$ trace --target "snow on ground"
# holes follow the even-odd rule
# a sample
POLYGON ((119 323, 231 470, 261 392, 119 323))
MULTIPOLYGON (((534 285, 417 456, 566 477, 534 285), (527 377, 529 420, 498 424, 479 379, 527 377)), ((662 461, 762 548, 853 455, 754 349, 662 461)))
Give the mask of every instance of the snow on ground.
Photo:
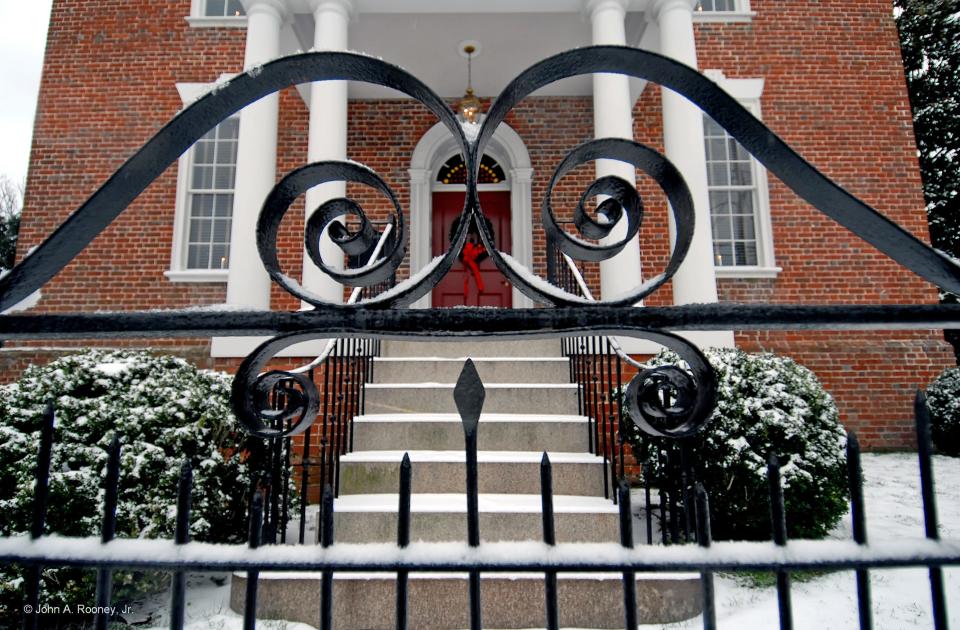
MULTIPOLYGON (((910 454, 865 454, 863 458, 868 535, 871 541, 900 541, 910 538, 922 538, 924 531, 916 455, 910 454)), ((871 570, 874 629, 879 630, 897 630, 913 628, 932 628, 929 582, 927 569, 871 570)), ((853 571, 833 573, 806 581, 794 581, 792 591, 794 627, 798 630, 845 630, 858 627, 856 591, 853 571)), ((775 587, 757 588, 727 574, 715 577, 718 628, 759 630, 779 628, 775 587)), ((229 581, 220 587, 208 576, 191 576, 187 592, 187 629, 192 630, 206 629, 241 630, 243 618, 229 609, 229 581)), ((942 538, 960 539, 960 458, 934 457, 934 466, 942 538)), ((944 569, 950 627, 960 628, 960 567, 944 569)), ((161 596, 154 602, 150 622, 158 629, 167 626, 168 596, 161 596)), ((702 618, 698 617, 678 624, 641 626, 642 629, 683 630, 702 628, 702 618)), ((257 627, 279 630, 310 630, 312 626, 284 621, 262 621, 257 627)), ((848 514, 831 535, 839 539, 852 539, 852 529, 848 514)))
MULTIPOLYGON (((916 454, 864 454, 863 461, 868 540, 878 542, 923 537, 924 532, 917 459, 916 454)), ((908 628, 932 628, 930 585, 927 569, 871 570, 871 587, 874 628, 878 630, 898 630, 908 628)), ((805 582, 794 581, 791 589, 794 625, 797 630, 845 630, 858 627, 858 612, 854 572, 836 572, 805 582)), ((733 577, 720 575, 715 578, 718 627, 756 630, 778 628, 778 610, 775 587, 759 588, 747 586, 733 577)), ((941 538, 960 539, 960 459, 937 456, 934 461, 941 538)), ((960 628, 960 567, 944 569, 946 596, 950 626, 960 628)), ((675 624, 640 626, 647 629, 680 630, 702 628, 702 617, 675 624)), ((852 539, 852 525, 848 514, 830 536, 835 538, 852 539)))

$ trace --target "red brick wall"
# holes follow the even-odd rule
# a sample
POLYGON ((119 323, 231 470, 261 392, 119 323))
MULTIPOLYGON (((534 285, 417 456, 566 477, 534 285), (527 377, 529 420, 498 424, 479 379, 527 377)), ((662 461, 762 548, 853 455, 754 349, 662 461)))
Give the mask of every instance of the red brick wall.
MULTIPOLYGON (((765 78, 762 106, 763 120, 820 170, 922 238, 928 238, 909 112, 895 31, 888 0, 810 2, 753 0, 756 17, 748 24, 698 24, 697 32, 700 67, 721 70, 730 78, 765 78)), ((190 28, 184 19, 190 7, 187 1, 131 6, 123 3, 58 0, 53 9, 23 220, 20 256, 46 236, 181 107, 176 82, 208 82, 242 67, 244 29, 190 28)), ((901 333, 737 333, 737 343, 749 350, 763 349, 789 354, 818 373, 836 397, 848 425, 859 430, 867 447, 890 448, 909 445, 910 387, 924 384, 953 360, 938 331, 901 333)), ((784 270, 775 279, 719 281, 720 298, 727 301, 790 303, 918 303, 935 301, 936 291, 798 199, 771 174, 770 193, 775 259, 784 270)), ((169 268, 176 184, 174 165, 74 262, 45 287, 38 311, 56 311, 174 307, 223 302, 225 285, 171 283, 162 274, 169 268)), ((414 146, 435 121, 422 105, 403 100, 352 102, 348 130, 348 157, 372 166, 392 187, 406 213, 409 207, 408 167, 414 146)), ((506 120, 525 141, 533 164, 534 268, 545 273, 544 236, 537 217, 548 179, 565 153, 593 135, 591 98, 527 98, 506 120)), ((642 266, 648 276, 663 268, 669 255, 666 204, 653 183, 642 175, 637 182, 646 206, 641 236, 642 266)), ((299 95, 290 88, 281 94, 278 176, 305 163, 308 116, 299 95)), ((662 151, 660 90, 651 84, 634 107, 635 137, 662 151)), ((300 275, 302 201, 283 224, 280 240, 281 261, 290 276, 300 275)), ((593 170, 585 166, 563 180, 553 196, 559 219, 568 219, 593 170)), ((209 360, 207 340, 150 341, 150 345, 189 353, 203 363, 230 369, 238 360, 209 360)), ((350 185, 349 190, 375 219, 391 211, 387 200, 366 188, 350 185)), ((9 352, 0 357, 2 379, 12 378, 27 360, 44 360, 46 353, 9 352)), ((299 301, 272 287, 273 308, 293 310, 299 301)), ((646 301, 653 306, 672 303, 669 283, 646 301)), ((596 264, 586 266, 586 278, 596 292, 599 280, 596 264)))

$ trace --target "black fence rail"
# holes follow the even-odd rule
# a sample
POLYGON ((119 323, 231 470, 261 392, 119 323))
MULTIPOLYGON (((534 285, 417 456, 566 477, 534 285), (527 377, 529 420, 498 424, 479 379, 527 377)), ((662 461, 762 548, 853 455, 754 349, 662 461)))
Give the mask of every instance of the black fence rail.
POLYGON ((822 541, 796 548, 788 541, 779 463, 772 454, 768 466, 772 546, 767 543, 711 543, 709 497, 701 484, 694 484, 693 518, 699 543, 696 551, 688 546, 634 548, 630 489, 622 479, 615 485, 620 517, 620 544, 582 546, 556 542, 553 508, 552 465, 544 452, 540 468, 543 546, 524 543, 483 543, 478 511, 477 437, 485 390, 471 361, 467 360, 453 394, 463 423, 466 459, 467 530, 465 547, 450 545, 435 549, 424 543, 410 543, 411 462, 406 456, 400 469, 397 540, 396 546, 378 545, 378 554, 364 552, 363 545, 335 543, 333 479, 326 478, 321 509, 322 531, 318 544, 263 548, 267 506, 262 491, 251 494, 248 545, 223 546, 189 542, 192 478, 189 460, 183 463, 177 489, 176 533, 173 540, 114 540, 122 442, 115 438, 109 450, 101 537, 92 539, 45 536, 45 523, 51 448, 54 442, 55 410, 51 404, 45 414, 34 481, 33 520, 29 536, 0 538, 0 562, 28 565, 24 628, 39 628, 41 570, 50 565, 87 567, 97 572, 97 628, 107 627, 111 600, 111 571, 123 568, 150 568, 172 572, 170 628, 183 628, 187 573, 208 570, 247 571, 244 627, 255 628, 259 573, 266 571, 322 571, 320 629, 333 629, 333 572, 388 571, 396 573, 396 629, 407 629, 408 591, 406 586, 410 573, 419 571, 470 572, 469 598, 471 629, 481 629, 482 572, 526 571, 544 574, 545 628, 558 628, 562 602, 557 593, 557 572, 616 571, 623 574, 623 620, 628 630, 638 626, 635 573, 686 570, 700 573, 703 602, 703 628, 716 628, 715 571, 766 570, 776 572, 780 628, 792 628, 790 571, 804 569, 853 569, 861 630, 872 628, 869 569, 908 566, 928 566, 935 630, 948 629, 942 565, 960 563, 960 542, 939 541, 929 429, 929 417, 922 392, 916 396, 916 429, 926 542, 907 547, 901 544, 867 544, 860 453, 856 435, 848 434, 848 473, 854 541, 822 541))

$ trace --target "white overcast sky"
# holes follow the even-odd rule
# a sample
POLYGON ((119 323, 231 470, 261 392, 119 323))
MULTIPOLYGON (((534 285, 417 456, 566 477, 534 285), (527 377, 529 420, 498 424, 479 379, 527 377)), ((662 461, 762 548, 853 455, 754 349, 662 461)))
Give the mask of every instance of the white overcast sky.
POLYGON ((27 172, 31 139, 51 4, 52 0, 0 0, 0 92, 0 174, 5 174, 15 181, 21 181, 27 172))

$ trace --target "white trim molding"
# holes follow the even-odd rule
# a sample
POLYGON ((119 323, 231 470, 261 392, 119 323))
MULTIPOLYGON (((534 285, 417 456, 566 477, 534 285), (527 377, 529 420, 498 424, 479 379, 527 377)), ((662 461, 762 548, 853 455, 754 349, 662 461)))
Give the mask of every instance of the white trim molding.
MULTIPOLYGON (((455 140, 443 123, 437 123, 423 135, 414 150, 408 172, 410 179, 410 258, 411 276, 431 261, 432 207, 432 192, 443 187, 435 184, 436 176, 444 162, 457 152, 455 140)), ((528 152, 519 134, 505 123, 500 123, 485 152, 497 161, 508 175, 508 182, 511 195, 511 226, 512 256, 527 268, 532 270, 532 168, 528 152)), ((528 308, 534 306, 530 299, 514 287, 512 296, 513 308, 528 308)), ((428 294, 413 305, 418 308, 429 308, 432 297, 428 294)), ((496 189, 507 189, 497 185, 496 189)))
MULTIPOLYGON (((733 265, 715 266, 715 273, 718 278, 748 278, 753 279, 774 278, 783 270, 776 265, 775 259, 769 193, 769 186, 766 169, 751 156, 751 172, 754 180, 756 193, 755 202, 755 229, 757 249, 757 265, 733 265)), ((704 74, 754 114, 757 118, 761 118, 761 98, 764 86, 764 78, 753 78, 739 79, 727 78, 721 70, 705 70, 704 74)))

